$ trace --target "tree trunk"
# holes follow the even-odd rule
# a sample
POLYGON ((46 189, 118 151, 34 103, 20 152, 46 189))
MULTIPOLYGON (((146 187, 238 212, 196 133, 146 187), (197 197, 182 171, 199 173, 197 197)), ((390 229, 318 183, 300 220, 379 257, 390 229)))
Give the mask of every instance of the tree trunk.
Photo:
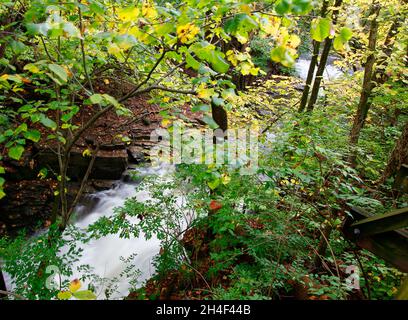
POLYGON ((312 84, 314 76, 314 72, 317 64, 318 57, 320 46, 320 42, 316 41, 313 41, 313 53, 309 68, 305 85, 302 95, 300 104, 298 112, 303 112, 305 109, 308 99, 310 88, 312 84))
MULTIPOLYGON (((307 109, 308 112, 312 111, 317 100, 318 94, 326 65, 329 54, 333 40, 330 38, 326 38, 324 44, 324 45, 316 75, 307 109)), ((335 9, 333 11, 333 15, 332 22, 335 26, 337 19, 337 15, 339 8, 342 4, 342 0, 336 0, 334 5, 335 9)))
POLYGON ((323 230, 317 250, 317 253, 314 259, 314 266, 316 269, 320 269, 322 267, 323 257, 325 257, 328 245, 328 241, 331 233, 332 231, 332 226, 328 225, 323 229, 323 230))
POLYGON ((391 153, 387 164, 385 168, 382 176, 379 181, 379 185, 383 183, 389 178, 395 174, 400 168, 403 163, 408 164, 408 120, 404 126, 402 133, 400 137, 396 142, 394 148, 391 153))
POLYGON ((214 103, 211 104, 212 112, 212 117, 219 127, 221 129, 224 131, 228 129, 228 120, 227 113, 223 107, 215 105, 214 103))
MULTIPOLYGON (((372 81, 373 79, 373 73, 374 65, 376 61, 375 53, 377 37, 378 25, 377 18, 380 10, 380 6, 375 5, 375 15, 370 24, 370 29, 368 49, 371 53, 368 57, 365 65, 363 85, 360 97, 360 99, 353 125, 350 135, 350 145, 353 147, 357 145, 359 138, 362 127, 363 128, 368 112, 370 104, 368 103, 372 90, 374 86, 372 81)), ((355 151, 351 151, 354 153, 350 156, 349 161, 354 164, 356 156, 355 151)))
MULTIPOLYGON (((308 99, 310 88, 312 84, 314 76, 315 69, 317 65, 319 52, 320 48, 320 42, 313 40, 313 52, 306 80, 305 87, 303 91, 299 109, 300 110, 297 111, 302 112, 305 110, 308 99)), ((325 0, 322 5, 321 14, 323 18, 326 14, 328 4, 328 0, 325 0)))

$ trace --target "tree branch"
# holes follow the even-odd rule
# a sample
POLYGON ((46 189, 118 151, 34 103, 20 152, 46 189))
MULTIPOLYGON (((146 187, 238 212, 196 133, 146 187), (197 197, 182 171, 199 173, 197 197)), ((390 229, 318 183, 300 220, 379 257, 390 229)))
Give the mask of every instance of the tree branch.
POLYGON ((134 89, 126 95, 119 100, 119 102, 121 102, 131 97, 138 91, 140 87, 147 83, 150 79, 153 73, 156 69, 160 63, 164 58, 167 52, 168 51, 163 49, 163 51, 161 55, 144 80, 137 85, 135 89, 134 89))

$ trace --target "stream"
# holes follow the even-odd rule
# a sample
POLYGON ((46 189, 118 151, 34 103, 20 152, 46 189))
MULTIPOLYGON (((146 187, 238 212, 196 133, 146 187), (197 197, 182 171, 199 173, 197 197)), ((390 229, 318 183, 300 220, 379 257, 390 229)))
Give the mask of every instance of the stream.
MULTIPOLYGON (((130 257, 128 263, 141 272, 137 279, 139 286, 153 275, 155 271, 152 265, 153 258, 159 253, 160 247, 160 241, 154 237, 147 241, 142 233, 138 238, 124 239, 115 234, 106 236, 81 246, 84 250, 82 256, 79 261, 74 264, 73 271, 82 265, 90 265, 93 269, 92 273, 102 278, 112 279, 116 278, 115 281, 117 288, 109 299, 119 299, 125 297, 129 293, 130 285, 128 281, 122 275, 127 265, 123 260, 130 257)), ((133 182, 129 177, 129 169, 124 174, 122 180, 117 182, 113 188, 90 195, 95 204, 90 212, 86 212, 87 210, 86 206, 82 205, 78 206, 78 214, 84 216, 75 222, 75 226, 82 229, 85 229, 101 217, 112 215, 114 208, 123 206, 127 198, 135 198, 139 201, 144 201, 151 198, 148 190, 137 191, 135 187, 139 182, 133 182)), ((150 166, 143 167, 139 167, 134 170, 138 177, 154 175, 162 178, 171 176, 174 170, 174 166, 166 165, 162 165, 156 168, 150 166)), ((103 284, 96 292, 98 299, 104 299, 105 297, 103 284)), ((78 272, 73 274, 73 279, 81 277, 81 273, 78 272)))
MULTIPOLYGON (((89 265, 92 269, 92 273, 101 279, 114 279, 116 289, 107 297, 104 291, 110 286, 102 282, 94 287, 98 299, 120 299, 128 295, 130 287, 129 281, 122 275, 127 265, 123 260, 130 257, 128 262, 141 272, 138 278, 138 287, 153 275, 155 271, 152 265, 153 258, 160 252, 160 241, 154 237, 147 241, 142 233, 138 238, 123 239, 116 235, 109 235, 82 245, 83 252, 79 260, 72 265, 73 274, 70 280, 81 277, 82 273, 77 270, 80 266, 89 265)), ((78 216, 74 225, 81 229, 85 229, 101 217, 112 215, 116 207, 123 206, 127 198, 133 197, 142 202, 150 198, 149 190, 137 191, 135 187, 138 183, 129 179, 129 170, 124 173, 122 180, 116 182, 113 188, 88 195, 84 201, 77 208, 78 216)), ((171 176, 175 166, 163 165, 157 168, 149 167, 139 167, 135 169, 138 176, 156 175, 160 177, 171 176)), ((294 67, 299 77, 305 80, 311 60, 299 58, 294 67)), ((335 66, 327 65, 324 75, 324 80, 335 80, 344 73, 335 66)), ((8 289, 13 287, 10 277, 5 274, 8 289)), ((65 254, 63 249, 61 254, 65 254)))
MULTIPOLYGON (((324 71, 323 76, 323 80, 330 81, 335 80, 342 76, 345 73, 336 66, 329 62, 328 63, 324 71)), ((299 58, 295 63, 295 69, 296 73, 302 80, 306 80, 311 60, 306 58, 299 58)), ((317 71, 317 67, 315 70, 315 75, 317 71)))
MULTIPOLYGON (((78 246, 83 249, 82 255, 72 266, 73 275, 68 279, 63 277, 63 280, 69 280, 78 279, 85 275, 89 276, 88 272, 80 271, 82 267, 87 265, 91 267, 91 275, 98 277, 84 282, 82 287, 85 289, 90 282, 94 286, 97 299, 121 299, 127 296, 131 286, 124 274, 125 269, 131 265, 134 270, 139 270, 137 281, 137 287, 141 286, 145 280, 151 278, 155 271, 152 263, 155 256, 160 252, 160 242, 156 237, 146 240, 143 234, 136 238, 123 239, 114 233, 78 246), (109 290, 109 296, 107 296, 105 290, 109 290)), ((135 198, 139 201, 145 201, 151 198, 148 190, 137 191, 135 187, 143 181, 134 182, 130 177, 132 171, 140 178, 153 175, 163 179, 171 177, 175 167, 167 164, 156 167, 148 166, 144 167, 130 168, 124 172, 122 179, 116 182, 111 189, 98 192, 86 196, 84 200, 76 209, 77 217, 74 226, 83 230, 103 216, 110 217, 114 212, 114 208, 123 206, 127 198, 135 198)), ((4 272, 7 289, 12 291, 13 285, 12 280, 8 274, 4 272)), ((59 254, 63 255, 67 252, 68 248, 63 248, 59 254)), ((54 280, 59 283, 59 276, 55 275, 54 280)))

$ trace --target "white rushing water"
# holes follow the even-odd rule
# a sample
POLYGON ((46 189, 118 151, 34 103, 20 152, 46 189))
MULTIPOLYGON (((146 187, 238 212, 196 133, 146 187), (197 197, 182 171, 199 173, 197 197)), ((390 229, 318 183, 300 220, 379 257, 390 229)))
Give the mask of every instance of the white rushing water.
MULTIPOLYGON (((152 266, 153 258, 159 253, 160 247, 160 243, 158 239, 153 237, 147 241, 142 233, 138 238, 124 239, 115 234, 103 237, 81 245, 84 250, 80 259, 73 266, 73 271, 82 265, 90 265, 93 269, 92 273, 102 278, 111 279, 116 278, 115 283, 117 287, 116 291, 108 299, 122 298, 128 294, 130 286, 128 279, 122 275, 127 265, 123 262, 121 258, 125 259, 135 254, 130 261, 133 267, 141 272, 140 276, 137 278, 139 285, 154 274, 154 269, 152 266)), ((97 200, 91 211, 75 223, 75 226, 84 229, 91 224, 98 220, 100 217, 113 215, 113 209, 124 205, 126 199, 133 197, 139 201, 144 201, 151 198, 148 190, 136 191, 136 183, 128 182, 119 181, 114 188, 96 193, 90 196, 97 200)), ((151 167, 137 168, 137 176, 157 175, 163 177, 171 175, 174 169, 174 166, 162 166, 155 168, 151 167)), ((105 298, 104 290, 106 289, 106 285, 101 285, 95 289, 99 300, 105 298)), ((81 273, 76 271, 71 279, 80 278, 81 273)), ((78 211, 85 209, 79 206, 78 211)), ((137 218, 132 222, 137 222, 137 218)))
MULTIPOLYGON (((301 79, 306 80, 309 68, 310 62, 312 62, 308 59, 299 58, 295 63, 295 68, 296 72, 301 79)), ((327 64, 324 71, 323 75, 323 79, 326 80, 333 80, 337 79, 345 73, 337 67, 333 65, 329 64, 327 64)), ((317 71, 317 67, 315 70, 315 75, 317 71)))
MULTIPOLYGON (((79 247, 83 249, 80 258, 72 265, 73 275, 62 280, 79 279, 83 276, 95 275, 104 281, 95 282, 95 278, 84 282, 82 288, 85 289, 89 283, 95 286, 95 293, 98 299, 120 299, 128 295, 130 287, 129 279, 123 273, 129 265, 122 260, 131 257, 128 262, 134 269, 140 271, 137 281, 139 287, 147 279, 151 277, 155 271, 152 265, 153 259, 160 251, 160 242, 156 237, 146 240, 142 232, 138 238, 124 239, 115 234, 106 236, 86 243, 78 243, 79 247), (113 279, 113 289, 108 298, 105 294, 105 290, 110 288, 108 283, 113 279), (77 268, 88 265, 92 268, 90 274, 77 268)), ((114 187, 108 190, 98 192, 88 196, 91 201, 86 201, 76 208, 79 216, 74 226, 83 230, 103 216, 109 217, 113 214, 115 208, 123 206, 126 200, 132 197, 141 202, 151 198, 149 191, 145 189, 136 191, 137 182, 126 181, 117 181, 114 187), (94 204, 89 209, 90 202, 94 204)), ((135 169, 137 177, 155 175, 162 179, 170 179, 174 171, 174 166, 168 165, 162 165, 158 167, 142 167, 135 169)), ((10 275, 4 272, 5 279, 7 287, 11 292, 14 286, 10 275)), ((63 248, 59 254, 63 255, 67 253, 68 248, 63 248)), ((55 275, 54 280, 59 283, 59 276, 55 275)), ((139 222, 136 217, 133 222, 139 222)))

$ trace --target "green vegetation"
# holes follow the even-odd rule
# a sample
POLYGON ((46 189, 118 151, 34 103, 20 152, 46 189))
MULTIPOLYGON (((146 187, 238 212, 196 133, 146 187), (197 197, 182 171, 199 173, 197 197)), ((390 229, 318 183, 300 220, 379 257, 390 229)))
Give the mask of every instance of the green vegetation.
POLYGON ((11 191, 14 185, 27 180, 46 184, 53 199, 41 217, 34 216, 40 232, 33 235, 20 228, 18 235, 11 231, 10 214, 0 208, 0 281, 5 273, 13 279, 13 288, 0 288, 0 294, 10 299, 73 299, 88 300, 112 297, 124 280, 130 288, 122 299, 393 299, 406 274, 342 236, 342 225, 353 206, 362 207, 373 215, 408 206, 407 193, 396 192, 395 177, 404 164, 408 164, 407 24, 407 1, 323 0, 272 0, 258 1, 236 0, 141 1, 75 0, 0 0, 0 207, 10 199, 22 199, 11 191), (135 141, 132 132, 114 132, 111 140, 103 141, 104 134, 118 128, 116 121, 125 118, 123 128, 139 121, 151 126, 149 105, 156 107, 160 119, 155 125, 173 132, 176 122, 182 124, 182 130, 251 128, 260 132, 258 170, 249 176, 239 173, 246 164, 178 164, 170 180, 154 175, 138 179, 137 192, 149 192, 150 198, 130 197, 109 216, 104 216, 82 230, 74 222, 99 156, 104 152, 118 154, 135 141), (90 264, 76 266, 87 253, 83 246, 111 235, 126 239, 158 239, 161 248, 153 263, 156 273, 141 284, 137 279, 142 275, 133 263, 137 257, 123 257, 124 271, 117 277, 101 277, 90 264), (306 80, 297 79, 294 67, 299 55, 312 55, 306 80), (86 170, 77 177, 71 174, 76 151, 86 163, 86 170), (329 63, 345 73, 338 79, 326 79, 323 75, 329 63), (39 155, 45 150, 51 154, 48 165, 39 165, 39 155), (100 121, 103 128, 95 134, 100 140, 89 138, 100 121))

